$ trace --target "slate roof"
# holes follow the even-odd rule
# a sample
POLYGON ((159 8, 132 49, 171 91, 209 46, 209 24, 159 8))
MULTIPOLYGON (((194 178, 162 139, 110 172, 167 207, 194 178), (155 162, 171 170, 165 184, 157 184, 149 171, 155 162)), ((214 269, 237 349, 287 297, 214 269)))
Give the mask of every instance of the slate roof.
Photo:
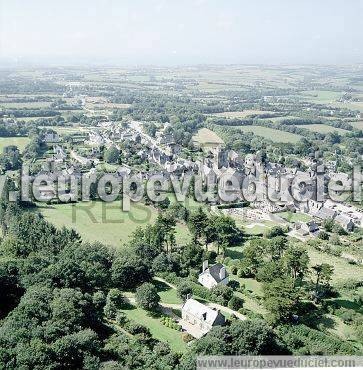
POLYGON ((314 215, 319 218, 324 220, 330 218, 334 218, 336 214, 336 211, 333 210, 325 207, 323 207, 319 209, 314 215))
POLYGON ((192 298, 189 298, 184 304, 182 308, 185 311, 203 321, 211 325, 215 322, 217 318, 220 313, 218 311, 208 307, 199 302, 192 298))
MULTIPOLYGON (((220 263, 218 263, 216 264, 211 266, 205 271, 209 271, 209 272, 216 282, 218 282, 222 281, 219 276, 221 268, 225 267, 220 263)), ((229 276, 226 270, 225 277, 229 276)))

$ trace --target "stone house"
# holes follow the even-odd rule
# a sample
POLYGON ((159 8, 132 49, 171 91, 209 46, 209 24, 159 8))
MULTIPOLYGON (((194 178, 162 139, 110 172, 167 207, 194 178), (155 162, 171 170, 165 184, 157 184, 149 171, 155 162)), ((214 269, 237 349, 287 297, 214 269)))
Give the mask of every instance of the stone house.
POLYGON ((229 281, 229 277, 225 266, 220 263, 208 267, 208 260, 203 262, 202 272, 199 276, 198 281, 199 283, 209 289, 210 289, 218 285, 227 285, 229 281))

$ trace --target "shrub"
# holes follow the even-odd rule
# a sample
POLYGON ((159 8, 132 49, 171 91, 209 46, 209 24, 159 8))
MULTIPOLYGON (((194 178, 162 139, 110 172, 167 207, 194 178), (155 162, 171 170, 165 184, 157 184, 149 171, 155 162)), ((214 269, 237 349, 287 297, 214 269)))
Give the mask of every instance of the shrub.
POLYGON ((223 285, 217 285, 211 289, 211 297, 215 302, 220 304, 223 305, 227 305, 229 300, 231 299, 233 295, 233 291, 230 287, 223 285))
POLYGON ((323 333, 317 330, 308 327, 302 324, 298 325, 292 326, 285 325, 278 328, 278 333, 281 340, 286 343, 287 347, 293 354, 316 355, 351 355, 358 354, 358 350, 349 343, 343 341, 335 337, 323 333))
POLYGON ((348 233, 341 225, 337 224, 335 224, 332 229, 333 232, 337 234, 342 236, 347 235, 348 235, 348 233))
POLYGON ((227 266, 230 264, 231 260, 231 258, 229 257, 225 257, 223 263, 227 266))
POLYGON ((138 306, 147 310, 153 310, 157 308, 160 301, 160 297, 157 292, 156 288, 153 284, 149 283, 145 283, 140 286, 140 287, 136 289, 135 299, 138 306))
POLYGON ((241 314, 248 317, 250 319, 263 319, 263 316, 261 314, 257 313, 254 312, 245 308, 241 308, 237 311, 241 314))
POLYGON ((237 296, 233 296, 229 301, 227 306, 233 310, 237 311, 241 308, 243 307, 244 301, 243 299, 237 296))
POLYGON ((177 293, 178 297, 182 299, 184 301, 186 300, 188 295, 191 294, 192 294, 193 290, 191 284, 187 281, 186 281, 177 286, 177 293))
POLYGON ((318 234, 318 238, 322 240, 329 240, 329 234, 324 231, 320 231, 318 234))
POLYGON ((231 269, 231 274, 236 275, 237 275, 238 269, 238 267, 236 266, 232 266, 231 269))
POLYGON ((148 328, 144 326, 131 321, 130 321, 126 323, 125 328, 130 334, 134 335, 143 333, 144 334, 150 334, 150 332, 148 328))
POLYGON ((280 226, 275 226, 270 229, 266 231, 264 236, 269 239, 270 239, 277 236, 284 236, 287 230, 284 228, 280 226))
POLYGON ((194 340, 194 337, 189 334, 190 333, 184 332, 182 334, 182 340, 186 343, 190 342, 190 341, 194 340))
POLYGON ((239 288, 237 290, 238 292, 245 293, 246 289, 246 288, 245 284, 241 283, 243 284, 240 284, 239 288))
POLYGON ((163 325, 175 330, 179 331, 181 330, 181 326, 174 321, 171 317, 164 316, 161 318, 161 322, 163 325))
POLYGON ((232 280, 230 282, 229 280, 228 286, 230 287, 234 290, 238 290, 240 286, 240 283, 238 281, 232 280))
POLYGON ((117 289, 111 289, 107 295, 106 300, 106 304, 104 308, 104 313, 106 317, 110 319, 114 319, 116 316, 118 309, 123 308, 121 307, 125 304, 125 300, 123 295, 121 291, 117 289))
POLYGON ((237 277, 241 278, 250 277, 251 277, 251 276, 250 272, 242 268, 240 268, 237 273, 237 277))
POLYGON ((127 318, 126 314, 120 311, 119 311, 116 316, 116 319, 115 319, 118 325, 122 326, 122 327, 128 322, 128 318, 127 318))

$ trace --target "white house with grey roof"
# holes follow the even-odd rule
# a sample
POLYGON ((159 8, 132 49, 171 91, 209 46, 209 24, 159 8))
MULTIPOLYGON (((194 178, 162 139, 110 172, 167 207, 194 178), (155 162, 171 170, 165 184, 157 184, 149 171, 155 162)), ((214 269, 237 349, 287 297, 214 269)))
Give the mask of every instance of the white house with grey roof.
POLYGON ((181 324, 183 329, 196 338, 200 338, 211 330, 213 326, 221 325, 225 325, 225 318, 223 314, 221 314, 219 310, 209 307, 203 304, 192 298, 188 298, 183 305, 181 310, 182 314, 182 319, 181 324))
POLYGON ((202 273, 199 275, 198 282, 207 288, 210 289, 218 285, 227 285, 229 281, 229 277, 225 266, 220 263, 208 267, 208 261, 203 261, 202 273))

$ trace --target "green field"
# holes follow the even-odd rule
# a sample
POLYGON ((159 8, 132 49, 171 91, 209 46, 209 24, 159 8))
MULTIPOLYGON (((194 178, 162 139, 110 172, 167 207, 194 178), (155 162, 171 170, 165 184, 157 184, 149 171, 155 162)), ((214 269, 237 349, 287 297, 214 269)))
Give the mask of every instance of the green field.
MULTIPOLYGON (((139 227, 143 227, 155 221, 158 212, 155 208, 147 206, 141 203, 132 203, 130 212, 123 212, 120 206, 120 202, 115 201, 110 203, 99 201, 92 201, 74 204, 57 204, 51 205, 41 204, 39 209, 46 219, 57 227, 65 226, 77 230, 84 240, 89 241, 98 241, 118 247, 127 242, 132 233, 139 227)), ((184 225, 178 224, 176 228, 176 237, 177 243, 184 243, 188 242, 190 238, 188 228, 184 225)))
POLYGON ((49 108, 51 103, 52 102, 46 102, 41 101, 37 102, 4 102, 0 103, 0 107, 2 107, 6 109, 13 109, 11 108, 18 109, 42 109, 49 108))
POLYGON ((239 216, 232 214, 231 213, 231 217, 236 221, 236 225, 241 228, 242 228, 245 234, 251 235, 255 235, 262 234, 272 227, 277 225, 278 223, 275 222, 271 220, 263 220, 249 221, 239 216))
POLYGON ((193 138, 194 141, 198 143, 203 147, 213 147, 218 146, 225 143, 224 142, 215 132, 214 132, 206 128, 201 128, 198 132, 193 138))
POLYGON ((324 90, 310 90, 306 91, 302 91, 302 97, 306 100, 315 103, 328 104, 333 102, 339 98, 340 96, 341 98, 342 93, 334 91, 324 90))
POLYGON ((227 112, 215 113, 211 115, 215 117, 235 118, 245 118, 251 116, 263 114, 272 114, 277 113, 273 111, 269 111, 255 110, 249 109, 247 110, 241 111, 227 112))
POLYGON ((296 213, 288 211, 287 212, 283 212, 276 214, 285 220, 292 223, 299 222, 307 222, 311 220, 312 219, 309 215, 301 213, 296 213))
POLYGON ((251 126, 227 126, 233 128, 237 128, 245 132, 251 132, 258 136, 264 137, 264 138, 272 140, 273 142, 290 143, 297 143, 301 138, 301 136, 293 133, 285 132, 280 130, 274 129, 268 127, 249 125, 251 126))
POLYGON ((23 151, 27 144, 29 143, 30 139, 27 137, 0 137, 0 153, 2 153, 3 149, 7 146, 14 145, 18 147, 20 151, 23 151))
POLYGON ((161 299, 161 303, 172 304, 182 304, 182 303, 181 299, 177 296, 177 294, 176 290, 172 288, 164 282, 156 280, 153 280, 153 283, 156 287, 159 295, 161 299))
POLYGON ((181 333, 174 329, 167 327, 161 323, 159 317, 154 317, 148 312, 140 308, 132 307, 133 308, 121 310, 126 314, 126 316, 130 319, 148 328, 150 331, 153 337, 161 341, 169 343, 170 347, 175 351, 180 353, 186 351, 186 345, 183 341, 181 337, 181 333))
POLYGON ((353 126, 355 128, 359 130, 363 130, 363 121, 359 121, 355 122, 349 122, 349 124, 353 126))
POLYGON ((348 261, 340 257, 333 256, 323 252, 318 251, 312 247, 305 245, 306 249, 307 248, 310 259, 310 265, 312 266, 318 264, 327 263, 331 264, 334 268, 334 272, 332 278, 332 284, 348 281, 357 281, 362 278, 363 270, 363 266, 357 265, 352 265, 348 263, 348 261))
POLYGON ((37 121, 35 120, 46 118, 44 119, 51 118, 53 117, 51 116, 44 116, 40 117, 19 117, 15 120, 18 122, 23 121, 28 122, 33 121, 37 121))
POLYGON ((297 126, 312 131, 320 133, 325 134, 333 132, 337 132, 339 134, 344 135, 350 132, 349 131, 340 128, 336 128, 325 124, 311 124, 309 125, 303 125, 297 126))
POLYGON ((79 133, 85 134, 87 133, 80 128, 78 127, 73 127, 67 126, 69 127, 57 126, 50 126, 49 128, 53 129, 55 131, 59 134, 65 134, 63 135, 70 134, 79 133))

